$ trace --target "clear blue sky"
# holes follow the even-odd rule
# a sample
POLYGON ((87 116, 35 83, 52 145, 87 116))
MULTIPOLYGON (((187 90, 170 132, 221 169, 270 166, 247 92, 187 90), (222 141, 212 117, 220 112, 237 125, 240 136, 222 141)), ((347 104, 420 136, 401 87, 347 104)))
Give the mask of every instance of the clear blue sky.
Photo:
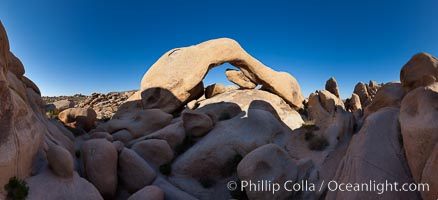
MULTIPOLYGON (((415 53, 425 51, 438 56, 438 0, 424 1, 341 0, 259 1, 255 0, 241 1, 234 0, 200 1, 173 1, 169 0, 143 1, 102 0, 98 1, 80 0, 0 0, 0 18, 7 30, 12 50, 22 61, 26 68, 26 73, 42 90, 43 95, 68 95, 77 93, 88 94, 95 92, 105 92, 137 89, 144 73, 163 53, 172 48, 192 45, 212 38, 227 37, 235 39, 252 55, 275 70, 290 72, 298 80, 305 96, 315 90, 324 88, 325 81, 333 75, 337 80, 343 97, 349 97, 355 84, 359 81, 367 82, 371 79, 379 82, 398 81, 400 68, 415 53)), ((225 65, 214 70, 207 76, 206 85, 216 82, 227 83, 224 71, 229 66, 225 65)))

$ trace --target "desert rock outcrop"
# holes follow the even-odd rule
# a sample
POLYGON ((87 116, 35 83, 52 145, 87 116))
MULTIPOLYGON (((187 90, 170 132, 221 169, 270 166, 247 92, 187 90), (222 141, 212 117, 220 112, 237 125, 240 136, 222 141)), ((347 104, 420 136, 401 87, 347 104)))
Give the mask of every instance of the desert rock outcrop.
POLYGON ((53 173, 58 176, 64 178, 69 178, 73 177, 73 171, 74 173, 73 165, 73 161, 72 156, 68 151, 61 147, 57 145, 52 145, 48 150, 46 156, 47 154, 48 163, 53 173))
POLYGON ((424 168, 422 175, 422 183, 428 183, 430 188, 429 187, 429 191, 423 191, 422 194, 423 199, 428 200, 432 200, 438 196, 438 173, 435 172, 438 168, 438 144, 436 144, 434 149, 429 157, 429 158, 424 168))
MULTIPOLYGON (((398 118, 399 110, 395 108, 384 108, 370 115, 366 120, 360 131, 352 138, 350 145, 346 154, 336 173, 335 180, 339 183, 366 183, 372 180, 381 183, 389 182, 408 183, 413 183, 403 152, 402 145, 399 141, 400 136, 398 118)), ((389 199, 393 198, 398 199, 419 199, 419 194, 416 192, 407 192, 385 191, 384 193, 360 191, 354 192, 343 192, 337 191, 335 192, 328 192, 326 199, 389 199)))
POLYGON ((217 84, 217 83, 206 87, 205 90, 205 98, 210 98, 218 94, 220 94, 226 91, 226 89, 224 85, 220 84, 217 84))
POLYGON ((255 104, 260 103, 274 109, 279 118, 291 129, 295 129, 300 127, 303 122, 301 116, 282 99, 275 95, 265 91, 259 90, 231 90, 226 92, 209 99, 199 101, 199 105, 198 110, 202 112, 206 112, 213 113, 217 114, 217 118, 221 119, 226 118, 231 118, 236 115, 243 111, 247 112, 250 106, 255 104))
POLYGON ((112 118, 113 116, 117 111, 119 106, 121 105, 130 97, 136 92, 132 91, 128 91, 126 92, 111 92, 107 94, 95 93, 92 94, 82 101, 77 104, 76 107, 81 108, 90 108, 94 110, 97 114, 97 119, 102 120, 107 120, 112 118))
POLYGON ((400 117, 399 118, 401 126, 401 132, 403 136, 404 148, 406 152, 406 157, 414 178, 417 182, 421 181, 422 172, 427 161, 432 152, 434 147, 438 141, 438 124, 436 120, 438 116, 438 82, 426 87, 418 87, 407 94, 404 98, 401 103, 400 117))
POLYGON ((163 55, 144 75, 138 91, 42 98, 40 90, 32 81, 23 76, 25 72, 23 64, 10 50, 5 30, 0 26, 0 199, 5 199, 12 191, 4 185, 18 179, 20 184, 29 186, 28 199, 122 199, 211 200, 234 199, 267 199, 385 199, 435 199, 437 190, 438 130, 438 85, 435 73, 436 59, 425 53, 417 55, 402 68, 401 83, 378 84, 373 81, 357 84, 350 99, 341 100, 335 78, 328 79, 324 90, 317 90, 304 100, 296 79, 287 73, 274 71, 251 56, 234 40, 225 38, 207 41, 194 46, 174 49, 163 55), (429 183, 430 192, 362 192, 329 191, 328 183, 331 179, 341 183, 395 182, 402 183, 429 183), (240 180, 304 183, 314 183, 317 191, 268 191, 264 192, 229 190, 226 183, 240 180), (210 69, 227 62, 239 69, 226 71, 227 78, 239 86, 226 86, 216 83, 205 88, 203 80, 210 69), (46 105, 62 99, 62 106, 46 105), (63 107, 58 119, 53 117, 63 107), (72 100, 77 105, 70 109, 72 100))
POLYGON ((245 76, 262 85, 271 92, 280 96, 290 105, 298 108, 302 107, 303 98, 300 87, 296 79, 289 74, 284 72, 277 72, 266 66, 251 56, 235 41, 231 39, 224 38, 207 41, 194 46, 174 49, 166 53, 155 63, 151 67, 144 76, 141 83, 141 99, 145 108, 159 108, 167 112, 172 112, 178 109, 188 102, 196 98, 197 94, 194 91, 202 81, 203 78, 212 67, 220 65, 227 62, 239 68, 245 76))
POLYGON ((119 176, 120 180, 124 187, 126 189, 130 192, 136 192, 144 187, 149 185, 153 182, 157 175, 150 165, 144 160, 134 151, 126 148, 122 150, 119 156, 119 176))
POLYGON ((96 118, 97 116, 94 110, 90 109, 78 108, 70 108, 65 110, 58 114, 58 117, 63 123, 72 128, 76 128, 81 129, 87 131, 91 130, 95 125, 96 118))
POLYGON ((31 177, 26 180, 30 189, 27 199, 30 200, 39 200, 43 199, 48 200, 54 200, 70 198, 76 199, 91 200, 103 200, 97 189, 89 182, 82 178, 75 172, 72 178, 68 179, 64 179, 56 176, 49 171, 45 171, 35 176, 31 177))
POLYGON ((381 86, 381 85, 373 81, 370 81, 369 84, 366 84, 362 82, 357 83, 354 89, 354 93, 358 95, 360 99, 362 107, 363 108, 364 108, 370 104, 377 92, 381 86))
POLYGON ((430 85, 438 80, 438 60, 433 56, 427 53, 422 52, 415 55, 404 65, 400 73, 400 78, 402 85, 406 91, 410 91, 418 87, 430 85))
POLYGON ((364 115, 365 118, 372 113, 375 112, 380 109, 386 107, 395 107, 399 108, 402 100, 405 94, 405 93, 400 83, 391 82, 393 83, 388 83, 382 86, 378 91, 370 104, 365 108, 364 115))
POLYGON ((73 108, 75 105, 74 101, 68 100, 58 100, 60 101, 53 102, 53 103, 58 111, 61 112, 69 108, 73 108))
POLYGON ((336 97, 340 98, 339 88, 338 87, 336 79, 333 78, 335 77, 332 77, 326 81, 325 90, 329 91, 330 92, 336 96, 336 97))
MULTIPOLYGON (((297 173, 297 167, 294 161, 291 159, 286 151, 277 145, 273 144, 267 144, 252 151, 244 157, 237 167, 237 171, 239 178, 243 181, 248 181, 267 180, 284 185, 288 181, 296 181, 297 173)), ((292 193, 285 190, 286 189, 282 189, 273 195, 272 192, 246 191, 248 197, 253 200, 264 199, 287 199, 291 197, 292 193)))
POLYGON ((97 189, 101 193, 104 198, 110 198, 114 197, 117 187, 117 168, 118 154, 116 149, 114 145, 105 139, 92 139, 84 142, 81 147, 81 153, 84 164, 85 176, 97 189))
POLYGON ((257 85, 254 83, 240 71, 231 69, 227 69, 225 73, 227 78, 230 82, 234 83, 240 87, 242 89, 254 89, 257 85))
POLYGON ((171 123, 172 115, 166 113, 158 109, 150 109, 148 110, 137 110, 133 112, 127 112, 114 117, 113 119, 97 127, 96 131, 105 131, 113 135, 113 137, 116 141, 119 138, 125 138, 124 142, 129 142, 129 140, 137 138, 151 133, 160 129, 171 123))
POLYGON ((28 177, 31 173, 32 168, 38 152, 44 144, 47 151, 48 146, 57 144, 69 150, 73 150, 73 143, 70 139, 69 132, 63 127, 57 125, 45 117, 44 104, 38 88, 31 80, 22 75, 25 73, 24 67, 17 57, 10 52, 9 42, 4 28, 0 21, 0 123, 0 128, 1 132, 0 137, 0 199, 4 194, 4 186, 10 178, 15 176, 20 179, 28 177))
POLYGON ((132 150, 133 150, 141 157, 148 162, 158 167, 165 164, 169 163, 173 159, 174 155, 173 151, 169 145, 165 140, 153 139, 148 139, 136 143, 132 146, 132 150))
POLYGON ((186 132, 196 137, 203 136, 210 131, 213 127, 215 122, 214 121, 211 117, 201 112, 192 110, 185 110, 182 112, 182 116, 183 126, 186 132))

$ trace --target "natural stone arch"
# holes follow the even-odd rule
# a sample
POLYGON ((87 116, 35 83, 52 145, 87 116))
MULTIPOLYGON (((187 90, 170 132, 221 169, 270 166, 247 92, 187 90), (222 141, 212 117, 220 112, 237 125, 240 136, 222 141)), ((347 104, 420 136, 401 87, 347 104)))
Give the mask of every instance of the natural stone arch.
POLYGON ((167 112, 172 112, 180 108, 186 103, 194 99, 199 95, 202 81, 210 69, 223 64, 227 62, 240 69, 247 78, 253 82, 262 85, 267 90, 281 97, 290 105, 295 108, 301 108, 303 99, 299 84, 294 77, 285 72, 277 72, 266 66, 246 52, 236 41, 226 38, 221 38, 207 41, 194 46, 173 49, 167 52, 156 61, 146 73, 143 77, 140 90, 143 108, 159 108, 167 112))

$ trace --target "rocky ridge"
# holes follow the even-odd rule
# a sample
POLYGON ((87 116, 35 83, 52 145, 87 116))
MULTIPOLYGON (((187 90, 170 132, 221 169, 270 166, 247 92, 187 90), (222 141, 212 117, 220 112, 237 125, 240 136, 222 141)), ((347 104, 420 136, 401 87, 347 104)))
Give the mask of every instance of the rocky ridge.
POLYGON ((110 119, 117 111, 118 107, 124 103, 129 97, 133 95, 135 91, 128 91, 124 92, 111 92, 106 94, 98 93, 93 93, 88 96, 80 94, 76 94, 72 96, 52 96, 54 97, 43 96, 43 100, 45 101, 46 105, 46 112, 50 112, 57 113, 61 112, 66 109, 71 108, 79 108, 92 109, 96 112, 98 120, 102 121, 106 121, 110 119))

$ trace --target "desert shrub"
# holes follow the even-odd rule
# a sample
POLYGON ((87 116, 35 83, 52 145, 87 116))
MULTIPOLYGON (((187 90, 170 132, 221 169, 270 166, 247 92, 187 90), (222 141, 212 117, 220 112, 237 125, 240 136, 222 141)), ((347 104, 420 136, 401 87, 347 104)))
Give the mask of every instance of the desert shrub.
POLYGON ((329 143, 326 137, 322 136, 314 136, 308 141, 308 145, 309 149, 316 151, 321 151, 325 149, 329 144, 329 143))
POLYGON ((55 110, 51 110, 46 112, 46 114, 47 118, 52 119, 58 119, 58 114, 60 113, 56 108, 55 110))
POLYGON ((15 177, 12 177, 9 181, 4 187, 4 188, 7 192, 7 197, 8 199, 17 200, 23 200, 27 197, 29 189, 25 181, 20 180, 15 177))
POLYGON ((164 175, 170 175, 171 173, 171 163, 166 163, 168 164, 164 164, 159 167, 160 172, 164 175))

